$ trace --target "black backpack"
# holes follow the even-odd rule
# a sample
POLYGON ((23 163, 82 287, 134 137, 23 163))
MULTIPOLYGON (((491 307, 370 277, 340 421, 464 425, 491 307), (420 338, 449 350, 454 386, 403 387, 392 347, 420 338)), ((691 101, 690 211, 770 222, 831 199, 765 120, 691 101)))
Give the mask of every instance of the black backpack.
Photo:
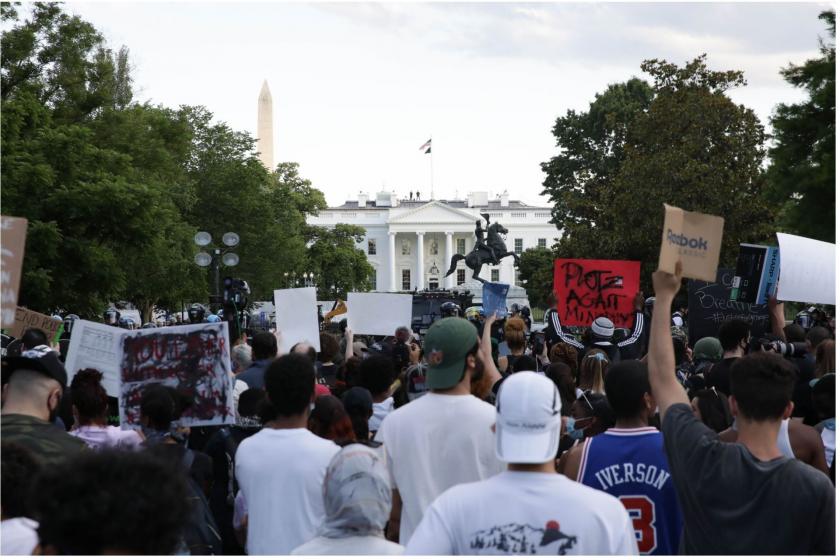
POLYGON ((238 444, 228 427, 224 427, 219 432, 224 444, 224 451, 227 467, 228 482, 227 484, 226 503, 232 507, 234 506, 235 498, 239 488, 235 475, 235 457, 238 446, 238 444))
POLYGON ((187 449, 183 459, 183 463, 187 476, 187 497, 191 507, 190 517, 183 533, 183 540, 190 555, 215 555, 223 553, 221 536, 211 511, 207 500, 202 489, 189 473, 194 460, 194 453, 191 449, 187 449))

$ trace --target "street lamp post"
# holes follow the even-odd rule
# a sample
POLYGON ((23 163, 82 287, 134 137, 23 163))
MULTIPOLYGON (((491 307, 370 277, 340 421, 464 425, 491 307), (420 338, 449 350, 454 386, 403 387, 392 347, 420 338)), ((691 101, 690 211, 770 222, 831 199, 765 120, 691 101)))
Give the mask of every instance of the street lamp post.
POLYGON ((222 237, 222 242, 225 248, 209 247, 212 242, 212 238, 209 233, 202 231, 195 234, 194 241, 197 246, 212 251, 211 254, 203 250, 196 254, 194 258, 196 264, 201 267, 205 267, 212 266, 214 275, 214 283, 215 293, 213 299, 215 303, 222 303, 222 298, 220 282, 220 265, 235 267, 239 262, 239 256, 231 250, 238 245, 240 240, 238 234, 231 232, 225 233, 222 237))

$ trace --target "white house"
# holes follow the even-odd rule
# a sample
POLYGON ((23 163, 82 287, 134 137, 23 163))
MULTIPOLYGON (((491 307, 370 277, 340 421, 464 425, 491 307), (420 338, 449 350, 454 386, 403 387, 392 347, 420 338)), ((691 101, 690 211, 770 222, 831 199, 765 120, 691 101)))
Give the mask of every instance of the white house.
MULTIPOLYGON (((307 220, 310 225, 330 227, 340 223, 357 225, 366 229, 366 238, 357 246, 364 250, 375 271, 373 282, 376 291, 404 291, 428 289, 451 288, 469 281, 471 273, 462 260, 453 275, 445 278, 453 254, 467 254, 474 246, 475 221, 482 219, 480 213, 489 213, 491 222, 498 222, 510 231, 506 237, 507 250, 519 253, 527 249, 539 246, 550 248, 561 233, 549 222, 552 208, 532 206, 510 199, 507 192, 490 201, 487 192, 473 192, 464 200, 436 200, 398 199, 394 192, 379 192, 373 200, 361 192, 357 199, 325 210, 307 220)), ((480 274, 485 279, 515 285, 519 284, 512 257, 507 257, 497 266, 485 266, 480 274)))

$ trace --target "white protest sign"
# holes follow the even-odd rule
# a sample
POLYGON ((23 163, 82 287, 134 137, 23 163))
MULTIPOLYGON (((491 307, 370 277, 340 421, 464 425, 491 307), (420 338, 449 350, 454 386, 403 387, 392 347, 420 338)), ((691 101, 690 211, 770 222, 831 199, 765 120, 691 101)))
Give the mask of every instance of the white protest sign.
POLYGON ((204 426, 230 424, 235 421, 233 402, 233 381, 230 375, 230 342, 226 322, 220 322, 128 331, 123 335, 120 356, 120 387, 119 408, 121 425, 128 427, 139 427, 140 415, 140 404, 144 391, 149 385, 162 384, 172 387, 186 398, 189 404, 184 410, 178 422, 183 426, 204 426))
POLYGON ((77 320, 73 326, 65 364, 69 384, 77 372, 82 369, 91 368, 98 370, 103 374, 102 383, 108 395, 114 397, 119 397, 120 381, 120 369, 122 338, 129 332, 123 329, 89 321, 77 320))
POLYGON ((410 327, 412 318, 412 302, 413 298, 411 294, 373 293, 354 293, 350 292, 347 300, 348 316, 348 326, 355 334, 392 336, 398 327, 410 327))
POLYGON ((777 295, 777 300, 835 305, 835 245, 825 242, 783 233, 777 233, 780 257, 780 272, 777 295))
POLYGON ((320 351, 320 335, 315 287, 307 287, 303 288, 283 289, 274 290, 275 317, 277 329, 280 334, 280 353, 288 353, 291 347, 300 342, 305 342, 313 346, 316 351, 320 351))
POLYGON ((23 218, 0 216, 0 227, 3 231, 0 235, 0 326, 5 329, 12 327, 16 321, 16 308, 21 278, 28 221, 23 218))

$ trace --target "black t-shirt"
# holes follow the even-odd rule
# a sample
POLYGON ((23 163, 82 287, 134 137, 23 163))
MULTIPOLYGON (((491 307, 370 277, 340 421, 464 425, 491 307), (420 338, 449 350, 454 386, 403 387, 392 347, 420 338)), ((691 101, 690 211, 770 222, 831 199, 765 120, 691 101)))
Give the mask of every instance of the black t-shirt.
POLYGON ((676 403, 666 411, 662 428, 666 453, 685 521, 680 547, 680 554, 729 555, 833 555, 835 551, 835 489, 826 475, 800 461, 783 457, 768 461, 757 460, 742 443, 721 443, 716 433, 694 417, 690 406, 676 403))
POLYGON ((739 358, 734 357, 724 359, 713 367, 709 373, 705 376, 707 388, 715 387, 716 390, 723 393, 728 396, 731 394, 730 385, 730 371, 732 364, 739 358))

